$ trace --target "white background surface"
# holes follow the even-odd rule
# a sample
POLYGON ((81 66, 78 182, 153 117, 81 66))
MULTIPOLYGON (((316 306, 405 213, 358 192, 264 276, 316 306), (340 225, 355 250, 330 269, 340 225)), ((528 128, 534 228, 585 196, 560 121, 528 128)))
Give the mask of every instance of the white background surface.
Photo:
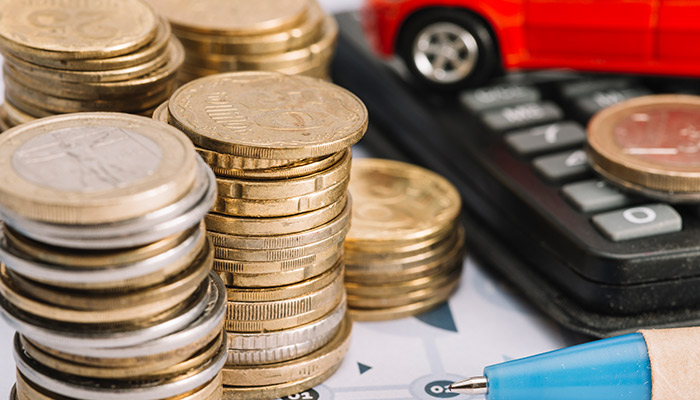
MULTIPOLYGON (((425 380, 435 377, 458 378, 481 374, 483 366, 572 344, 580 339, 558 327, 524 304, 501 284, 484 275, 478 266, 468 258, 460 288, 450 301, 450 307, 458 332, 441 330, 412 318, 389 322, 355 324, 351 349, 340 370, 318 390, 323 400, 382 399, 433 399, 420 390, 425 380), (372 367, 369 371, 359 374, 358 362, 372 367)), ((0 323, 0 399, 6 398, 15 380, 14 364, 11 351, 13 332, 4 322, 0 323)), ((330 13, 359 8, 362 0, 319 0, 330 13)))

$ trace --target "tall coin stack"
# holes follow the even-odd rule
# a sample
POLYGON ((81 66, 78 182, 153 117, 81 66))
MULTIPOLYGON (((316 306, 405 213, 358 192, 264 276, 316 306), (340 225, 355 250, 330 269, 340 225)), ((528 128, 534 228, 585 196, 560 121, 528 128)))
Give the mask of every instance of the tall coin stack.
POLYGON ((424 312, 447 300, 458 284, 464 257, 464 231, 458 219, 461 207, 461 199, 456 189, 444 178, 430 171, 407 163, 378 159, 358 159, 353 162, 349 191, 353 198, 352 225, 345 242, 346 265, 346 285, 349 311, 355 320, 380 320, 400 318, 424 312))
POLYGON ((225 288, 219 277, 211 271, 213 249, 202 221, 215 196, 215 179, 208 167, 197 157, 188 138, 173 128, 144 117, 115 113, 81 113, 44 118, 9 130, 0 137, 0 215, 4 221, 0 234, 0 313, 17 332, 13 343, 18 380, 11 399, 143 399, 222 399, 221 369, 226 359, 226 336, 222 329, 225 306, 225 288))
POLYGON ((184 50, 178 40, 172 36, 169 22, 157 15, 149 5, 141 0, 72 1, 68 3, 43 1, 0 0, 0 51, 4 59, 5 102, 0 108, 0 128, 5 129, 39 118, 58 114, 86 111, 118 111, 150 116, 154 108, 168 98, 175 89, 177 72, 184 59, 184 50))
POLYGON ((349 147, 361 138, 367 127, 367 112, 360 100, 346 90, 321 80, 270 72, 237 72, 201 78, 186 84, 175 92, 168 104, 156 111, 154 117, 178 127, 194 141, 197 150, 216 173, 219 194, 212 211, 205 219, 215 250, 214 268, 227 284, 228 303, 225 326, 228 334, 228 360, 223 371, 224 399, 271 399, 297 393, 322 382, 337 369, 348 348, 351 324, 346 315, 346 303, 343 282, 343 240, 349 228, 350 200, 346 195, 351 157, 349 147))
POLYGON ((276 71, 294 75, 303 75, 329 80, 329 65, 334 50, 338 32, 337 24, 332 17, 325 14, 316 0, 164 0, 149 0, 153 6, 170 20, 174 33, 182 42, 185 48, 186 59, 182 69, 181 81, 185 82, 196 78, 223 72, 248 70, 265 71, 276 71))

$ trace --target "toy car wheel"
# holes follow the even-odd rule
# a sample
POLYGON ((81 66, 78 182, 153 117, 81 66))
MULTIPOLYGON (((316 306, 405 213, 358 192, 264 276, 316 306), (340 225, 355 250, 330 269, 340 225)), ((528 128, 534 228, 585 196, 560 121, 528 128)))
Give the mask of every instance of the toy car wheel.
POLYGON ((415 77, 422 83, 436 88, 452 89, 481 84, 493 74, 497 67, 495 45, 490 33, 481 21, 471 15, 455 10, 439 9, 423 13, 408 22, 400 37, 398 51, 415 77))

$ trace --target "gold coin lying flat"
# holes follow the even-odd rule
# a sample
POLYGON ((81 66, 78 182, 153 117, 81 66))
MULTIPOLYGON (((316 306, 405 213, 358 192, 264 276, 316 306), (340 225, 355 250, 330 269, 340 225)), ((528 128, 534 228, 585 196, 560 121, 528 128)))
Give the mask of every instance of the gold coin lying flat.
POLYGON ((383 308, 351 308, 347 312, 354 321, 379 321, 403 318, 419 314, 427 311, 446 301, 450 297, 452 293, 459 286, 457 282, 448 290, 441 290, 436 292, 434 296, 428 298, 412 304, 395 307, 383 308))
POLYGON ((204 34, 177 28, 174 33, 182 42, 185 47, 194 53, 207 54, 211 53, 226 54, 260 54, 283 53, 306 46, 313 42, 322 30, 325 15, 319 4, 310 0, 311 4, 306 17, 298 26, 294 26, 282 31, 264 34, 246 35, 236 35, 204 34))
POLYGON ((173 203, 189 190, 195 179, 196 156, 189 140, 177 130, 147 118, 117 113, 84 113, 51 117, 24 124, 4 133, 0 138, 0 207, 23 217, 48 222, 71 224, 99 224, 135 218, 173 203))
POLYGON ((216 0, 200 0, 196 1, 182 0, 149 0, 156 10, 168 18, 172 25, 180 30, 199 32, 210 34, 241 35, 252 35, 283 30, 298 25, 306 16, 311 4, 310 0, 228 0, 224 2, 216 0))
POLYGON ((235 72, 202 78, 184 85, 174 93, 170 100, 169 107, 172 124, 183 130, 197 146, 223 153, 253 158, 274 159, 304 159, 332 154, 350 147, 361 138, 367 128, 367 111, 363 103, 354 95, 342 88, 320 80, 271 72, 235 72))
POLYGON ((607 108, 596 115, 591 121, 588 127, 588 141, 587 152, 594 169, 606 178, 621 186, 641 193, 646 196, 658 198, 668 201, 696 201, 700 199, 700 105, 700 97, 687 95, 655 95, 632 99, 607 108))
POLYGON ((2 0, 0 4, 0 46, 17 54, 28 54, 41 57, 57 59, 78 59, 114 57, 131 52, 148 43, 155 35, 158 25, 158 17, 150 6, 141 0, 71 1, 70 6, 52 2, 38 1, 2 0))
POLYGON ((283 271, 272 272, 268 273, 260 273, 254 272, 250 273, 240 272, 222 271, 219 264, 222 260, 215 260, 214 269, 218 274, 227 286, 243 287, 250 288, 268 288, 289 285, 293 285, 301 281, 313 278, 342 263, 342 258, 343 254, 342 249, 334 253, 332 253, 324 257, 317 257, 315 261, 299 265, 290 263, 283 271))
POLYGON ((222 400, 268 400, 272 398, 280 398, 295 395, 322 383, 330 377, 339 369, 341 362, 326 370, 321 371, 316 374, 315 372, 299 380, 286 382, 275 385, 242 387, 244 386, 223 386, 223 395, 222 400))
POLYGON ((459 214, 461 206, 461 198, 455 187, 444 178, 433 172, 417 166, 397 161, 378 159, 356 159, 351 167, 351 181, 348 191, 352 194, 354 201, 351 229, 346 239, 348 243, 363 242, 386 242, 399 243, 403 241, 419 239, 435 233, 454 221, 459 214))

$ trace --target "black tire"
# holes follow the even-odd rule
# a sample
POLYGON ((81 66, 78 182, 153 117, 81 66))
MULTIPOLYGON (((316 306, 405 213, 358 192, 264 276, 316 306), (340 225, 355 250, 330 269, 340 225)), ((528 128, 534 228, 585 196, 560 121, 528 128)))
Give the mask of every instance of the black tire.
POLYGON ((500 59, 495 40, 486 26, 480 19, 461 9, 449 8, 439 8, 424 11, 408 19, 399 36, 396 49, 410 71, 419 84, 436 89, 445 90, 454 90, 481 85, 500 70, 500 59), (434 49, 420 51, 418 41, 425 49, 426 43, 445 48, 431 39, 437 39, 432 34, 439 34, 456 46, 449 46, 452 50, 447 49, 442 52, 442 59, 438 60, 434 55, 434 49), (445 68, 435 68, 446 58, 445 68))

